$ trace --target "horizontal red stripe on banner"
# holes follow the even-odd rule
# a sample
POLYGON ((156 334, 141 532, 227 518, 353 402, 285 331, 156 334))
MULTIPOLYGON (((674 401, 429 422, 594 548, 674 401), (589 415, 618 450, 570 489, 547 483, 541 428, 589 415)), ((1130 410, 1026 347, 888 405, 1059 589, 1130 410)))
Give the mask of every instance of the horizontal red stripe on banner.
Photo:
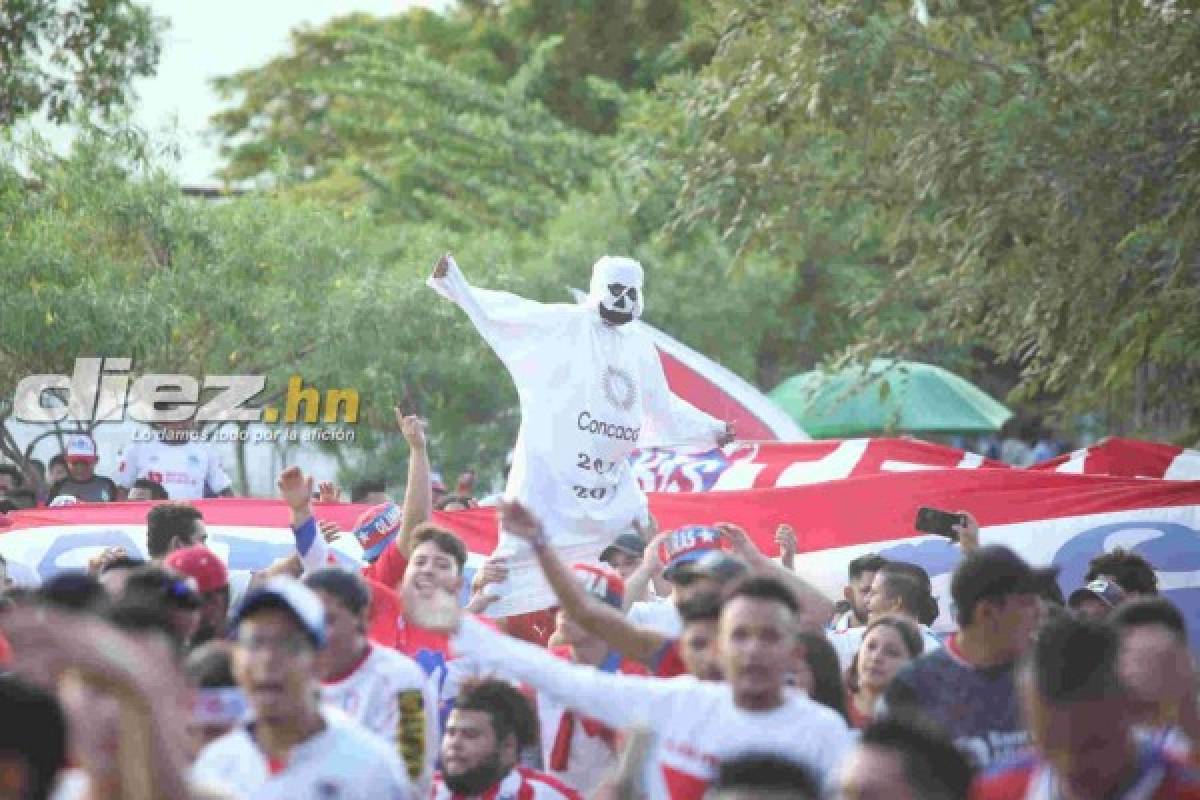
MULTIPOLYGON (((664 530, 690 524, 729 522, 743 526, 766 553, 775 554, 774 531, 781 522, 795 527, 804 551, 875 542, 914 535, 912 523, 920 506, 971 511, 983 527, 1132 509, 1200 505, 1200 481, 1160 481, 1013 470, 959 470, 949 469, 866 476, 795 488, 689 493, 664 493, 650 495, 652 510, 664 530)), ((64 524, 123 525, 143 523, 152 503, 109 503, 15 512, 8 517, 12 524, 0 531, 64 524)), ((195 501, 209 525, 287 527, 288 509, 280 501, 236 498, 195 501)), ((435 521, 461 534, 472 552, 490 554, 496 542, 495 509, 435 513, 435 521)), ((348 531, 366 506, 351 504, 316 504, 316 517, 332 520, 348 531)))

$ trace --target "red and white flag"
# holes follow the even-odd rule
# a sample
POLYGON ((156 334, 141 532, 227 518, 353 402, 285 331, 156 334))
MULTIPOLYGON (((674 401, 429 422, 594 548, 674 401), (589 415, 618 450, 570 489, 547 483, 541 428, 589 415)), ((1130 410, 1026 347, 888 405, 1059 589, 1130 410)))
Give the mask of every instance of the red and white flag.
MULTIPOLYGON (((915 534, 913 523, 919 506, 971 511, 981 523, 984 543, 1005 543, 1036 564, 1059 564, 1064 593, 1080 586, 1090 558, 1119 546, 1143 555, 1157 570, 1162 590, 1182 608, 1195 634, 1200 628, 1200 482, 1151 480, 1010 469, 940 469, 868 474, 789 488, 652 493, 651 508, 663 529, 727 521, 744 527, 763 552, 775 556, 774 531, 781 522, 793 526, 801 541, 797 569, 833 596, 840 596, 848 560, 867 551, 924 565, 946 610, 949 577, 960 557, 957 545, 943 538, 915 534)), ((112 503, 13 512, 8 528, 0 528, 0 552, 10 561, 10 573, 17 581, 34 583, 60 569, 85 567, 88 558, 112 543, 144 553, 146 503, 112 503)), ((195 502, 208 524, 211 545, 238 571, 261 569, 293 548, 284 504, 271 500, 218 499, 195 502)), ((473 570, 496 545, 496 522, 494 508, 436 514, 435 521, 461 534, 472 553, 468 568, 473 570)), ((317 505, 316 515, 350 529, 365 506, 348 504, 317 505)), ((353 537, 341 537, 347 564, 355 561, 353 537)))
POLYGON ((1200 480, 1200 451, 1161 443, 1121 438, 1108 438, 1093 446, 1081 449, 1035 465, 1029 469, 1074 474, 1102 475, 1173 480, 1200 480))
POLYGON ((858 439, 802 442, 776 442, 738 443, 700 453, 688 450, 655 448, 637 451, 631 461, 631 467, 644 492, 692 492, 802 486, 876 474, 943 469, 1009 469, 1004 463, 986 459, 979 455, 915 439, 894 438, 858 439))

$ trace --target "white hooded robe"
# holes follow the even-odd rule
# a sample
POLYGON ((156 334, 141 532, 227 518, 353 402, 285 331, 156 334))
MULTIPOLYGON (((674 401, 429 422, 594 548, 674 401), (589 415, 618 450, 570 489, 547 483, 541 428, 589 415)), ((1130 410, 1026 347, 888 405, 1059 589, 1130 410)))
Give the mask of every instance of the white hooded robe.
MULTIPOLYGON (((428 281, 430 286, 463 309, 487 343, 506 366, 516 386, 521 410, 521 421, 505 495, 522 503, 542 522, 551 543, 566 562, 593 561, 616 536, 648 518, 646 499, 633 477, 627 459, 634 449, 654 445, 713 447, 726 425, 671 393, 655 345, 637 321, 614 327, 603 322, 594 305, 541 304, 508 293, 471 287, 452 259, 445 277, 428 281)), ((510 576, 488 613, 500 617, 552 607, 556 602, 527 545, 501 530, 496 555, 508 557, 510 576)))

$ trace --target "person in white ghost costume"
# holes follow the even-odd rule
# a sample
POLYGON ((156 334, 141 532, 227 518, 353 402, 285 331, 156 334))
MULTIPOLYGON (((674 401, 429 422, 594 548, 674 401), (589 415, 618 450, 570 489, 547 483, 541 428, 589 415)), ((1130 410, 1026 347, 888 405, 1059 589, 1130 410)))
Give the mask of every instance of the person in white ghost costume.
MULTIPOLYGON (((713 447, 732 441, 733 427, 705 413, 670 392, 655 345, 637 321, 644 308, 642 265, 631 258, 604 256, 594 264, 588 297, 583 304, 543 304, 508 293, 471 287, 449 253, 439 260, 428 285, 460 307, 504 364, 517 387, 522 417, 505 496, 519 501, 544 521, 554 546, 569 562, 594 560, 617 535, 648 519, 646 501, 631 473, 626 459, 634 449, 654 445, 713 447)), ((508 559, 509 579, 497 587, 500 597, 488 611, 498 617, 537 611, 554 605, 554 598, 525 545, 501 531, 495 555, 508 559)))

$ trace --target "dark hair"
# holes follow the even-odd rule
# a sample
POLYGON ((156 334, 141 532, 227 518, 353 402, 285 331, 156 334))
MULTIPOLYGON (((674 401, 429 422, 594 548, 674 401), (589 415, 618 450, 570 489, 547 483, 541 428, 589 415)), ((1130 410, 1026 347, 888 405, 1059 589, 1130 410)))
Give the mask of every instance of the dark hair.
POLYGON ((992 545, 981 548, 963 559, 955 569, 951 582, 951 594, 956 607, 957 620, 961 628, 970 625, 974 622, 976 608, 984 601, 1003 601, 1012 596, 1039 596, 1045 589, 1047 581, 1053 580, 1058 573, 1058 567, 1046 567, 1035 569, 1010 548, 1000 545, 992 545))
POLYGON ((766 793, 791 800, 819 800, 821 780, 816 772, 808 766, 780 756, 750 753, 722 761, 711 789, 717 791, 728 790, 732 791, 747 790, 766 793))
POLYGON ((885 564, 889 563, 888 560, 876 553, 869 553, 850 560, 847 572, 849 580, 854 580, 860 577, 863 573, 870 572, 878 572, 885 564))
POLYGON ((364 479, 354 484, 351 488, 351 502, 355 503, 359 503, 363 502, 367 495, 373 493, 381 493, 386 492, 386 482, 379 479, 364 479))
POLYGON ((184 676, 190 685, 196 688, 217 688, 234 687, 236 683, 232 670, 231 652, 228 643, 221 641, 210 641, 192 650, 185 659, 182 668, 184 676))
POLYGON ((721 596, 715 592, 701 592, 690 597, 684 602, 680 603, 677 610, 682 620, 685 625, 696 622, 714 622, 719 619, 722 602, 721 596))
POLYGON ((202 601, 192 582, 187 577, 156 564, 147 564, 132 571, 126 581, 119 602, 130 602, 146 604, 154 606, 167 605, 173 608, 199 608, 202 601))
POLYGON ((162 558, 168 554, 172 539, 178 538, 182 542, 190 544, 195 536, 195 522, 203 520, 199 510, 187 503, 163 503, 150 509, 147 515, 147 548, 151 558, 162 558))
POLYGON ((901 763, 905 777, 914 796, 930 800, 966 800, 973 777, 973 769, 967 757, 942 731, 923 719, 900 714, 888 716, 870 723, 862 732, 859 742, 859 746, 871 746, 892 751, 901 763))
POLYGON ((162 484, 156 481, 144 478, 141 478, 134 481, 131 489, 144 489, 150 491, 152 500, 166 500, 170 497, 162 484))
POLYGON ((23 486, 24 482, 24 475, 15 465, 9 464, 0 464, 0 475, 7 475, 11 476, 13 480, 14 488, 23 486))
POLYGON ((927 591, 915 580, 908 575, 896 572, 881 572, 881 587, 889 599, 899 600, 901 606, 905 612, 919 618, 923 612, 927 612, 929 596, 927 591))
POLYGON ((1116 548, 1110 552, 1093 558, 1089 563, 1089 568, 1084 578, 1084 585, 1102 576, 1110 576, 1124 591, 1152 595, 1158 594, 1158 579, 1153 567, 1146 559, 1139 555, 1120 548, 1116 548))
POLYGON ((413 534, 412 541, 412 549, 414 550, 420 545, 431 541, 439 550, 455 559, 460 575, 467 561, 467 549, 462 539, 450 531, 432 524, 426 523, 417 527, 413 534))
POLYGON ((932 586, 930 577, 927 571, 919 565, 910 562, 896 561, 888 561, 880 567, 879 571, 886 577, 901 576, 916 582, 920 588, 920 598, 913 598, 915 605, 911 607, 905 606, 909 611, 915 615, 920 623, 926 625, 932 625, 936 620, 940 612, 937 600, 932 593, 932 586))
POLYGON ((776 602, 786 607, 793 613, 799 612, 800 606, 794 594, 781 580, 768 576, 752 576, 738 583, 728 593, 725 600, 726 604, 738 597, 776 602))
POLYGON ((1164 597, 1154 597, 1138 598, 1122 603, 1107 616, 1108 622, 1120 631, 1133 627, 1158 625, 1166 628, 1186 644, 1188 640, 1188 634, 1184 617, 1176 606, 1164 597))
POLYGON ((1119 642, 1116 631, 1111 625, 1073 616, 1065 616, 1044 626, 1037 637, 1028 665, 1039 694, 1049 702, 1056 703, 1101 699, 1121 693, 1117 664, 1119 642))
POLYGON ((798 635, 798 642, 804 646, 804 658, 813 676, 813 686, 810 696, 812 700, 837 712, 848 723, 848 716, 845 691, 843 686, 838 658, 835 650, 823 633, 803 632, 798 635))
POLYGON ((113 570, 120 569, 136 569, 146 565, 145 561, 136 557, 126 555, 107 560, 99 570, 99 575, 103 575, 113 570))
POLYGON ((456 710, 483 712, 489 714, 497 743, 501 742, 511 734, 515 737, 518 755, 527 749, 536 746, 539 740, 539 723, 529 700, 517 689, 507 682, 496 680, 484 680, 468 684, 461 689, 454 706, 456 710))
POLYGON ((304 576, 303 582, 309 589, 323 591, 335 597, 352 615, 359 616, 371 606, 371 592, 365 580, 357 574, 341 568, 332 566, 318 569, 304 576))
POLYGON ((65 469, 66 465, 66 459, 64 454, 61 452, 51 457, 47 465, 47 469, 58 464, 62 465, 65 469))
POLYGON ((38 602, 56 608, 67 611, 101 613, 108 605, 109 599, 103 587, 96 578, 82 571, 72 570, 58 573, 47 580, 36 592, 38 602))
POLYGON ((167 612, 163 607, 138 598, 123 598, 108 609, 104 616, 109 623, 119 630, 132 635, 157 634, 166 637, 170 644, 173 655, 177 657, 182 651, 182 642, 167 612))
POLYGON ((46 464, 37 458, 30 458, 29 461, 30 466, 34 468, 43 478, 46 470, 46 464))
POLYGON ((65 715, 59 703, 53 695, 16 677, 4 676, 0 678, 0 718, 9 722, 0 726, 0 755, 15 755, 27 765, 30 781, 25 797, 35 800, 44 800, 50 796, 55 786, 59 772, 67 765, 67 725, 65 715))
MULTIPOLYGON (((887 627, 896 631, 909 655, 913 660, 924 653, 924 641, 919 630, 906 619, 893 616, 883 616, 866 625, 861 642, 865 642, 867 636, 875 629, 879 627, 887 627)), ((855 654, 846 672, 845 679, 847 688, 852 694, 859 691, 858 677, 857 673, 861 643, 859 649, 855 654)))
POLYGON ((444 511, 447 506, 456 504, 471 508, 475 507, 477 504, 474 498, 466 495, 448 494, 438 500, 435 506, 437 510, 444 511))

